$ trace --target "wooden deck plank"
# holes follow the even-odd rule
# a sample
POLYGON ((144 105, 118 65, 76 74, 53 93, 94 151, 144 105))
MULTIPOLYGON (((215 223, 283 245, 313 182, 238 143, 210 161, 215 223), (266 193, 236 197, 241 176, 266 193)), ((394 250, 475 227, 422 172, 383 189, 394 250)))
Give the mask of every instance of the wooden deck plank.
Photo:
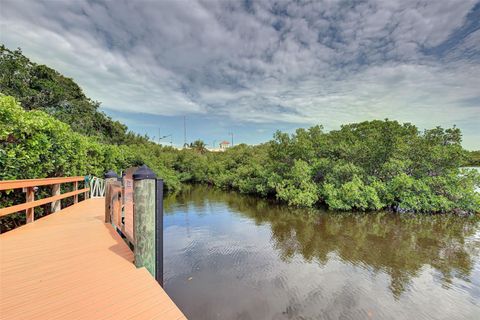
POLYGON ((0 314, 2 319, 187 319, 145 268, 138 269, 132 264, 133 256, 132 252, 112 227, 103 222, 104 199, 89 199, 9 232, 0 235, 0 314))

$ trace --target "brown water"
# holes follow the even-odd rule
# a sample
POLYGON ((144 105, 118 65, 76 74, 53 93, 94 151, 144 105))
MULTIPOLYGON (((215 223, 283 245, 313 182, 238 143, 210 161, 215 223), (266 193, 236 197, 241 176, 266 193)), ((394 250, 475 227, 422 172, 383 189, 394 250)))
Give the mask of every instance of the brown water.
POLYGON ((378 214, 328 213, 317 210, 300 210, 272 204, 266 201, 202 187, 194 187, 178 195, 166 199, 164 228, 165 248, 165 289, 189 319, 460 319, 480 319, 480 224, 473 219, 444 216, 403 216, 385 213, 378 214))

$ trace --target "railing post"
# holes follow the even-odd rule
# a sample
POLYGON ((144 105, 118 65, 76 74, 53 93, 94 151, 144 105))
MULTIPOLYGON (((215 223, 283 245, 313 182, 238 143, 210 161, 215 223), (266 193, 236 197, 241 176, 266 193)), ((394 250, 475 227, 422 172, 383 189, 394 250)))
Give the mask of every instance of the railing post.
POLYGON ((111 223, 112 221, 111 216, 112 208, 112 194, 110 186, 112 182, 118 181, 118 176, 113 170, 109 170, 104 176, 105 180, 105 223, 111 223))
MULTIPOLYGON (((26 187, 28 188, 24 188, 24 192, 26 192, 26 203, 34 201, 34 187, 26 187)), ((30 223, 34 221, 34 208, 30 208, 26 209, 26 223, 30 223)))
MULTIPOLYGON (((78 190, 78 181, 74 181, 76 182, 73 182, 73 190, 76 191, 78 190)), ((75 194, 73 200, 74 204, 77 204, 78 202, 78 194, 75 194)))
MULTIPOLYGON (((90 185, 90 181, 91 177, 89 176, 85 176, 84 183, 84 188, 88 188, 90 185)), ((84 195, 84 200, 87 200, 89 197, 89 192, 85 192, 84 195)))
POLYGON ((135 237, 134 252, 135 265, 138 267, 145 267, 155 278, 157 273, 156 266, 156 259, 157 251, 156 244, 157 242, 156 233, 156 175, 145 164, 133 173, 134 185, 134 233, 135 237))
POLYGON ((131 244, 135 244, 134 229, 134 204, 133 173, 138 169, 133 167, 125 170, 122 175, 123 198, 124 220, 125 235, 131 244))
MULTIPOLYGON (((56 200, 51 203, 51 211, 53 212, 57 212, 61 210, 61 200, 56 200)), ((52 196, 60 195, 61 193, 60 184, 53 184, 52 187, 52 196)))

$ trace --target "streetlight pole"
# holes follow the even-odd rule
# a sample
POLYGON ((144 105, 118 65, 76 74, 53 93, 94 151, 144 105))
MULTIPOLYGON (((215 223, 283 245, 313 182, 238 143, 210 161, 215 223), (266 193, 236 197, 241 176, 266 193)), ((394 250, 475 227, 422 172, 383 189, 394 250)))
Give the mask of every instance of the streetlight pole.
POLYGON ((168 134, 170 135, 166 135, 162 137, 159 137, 159 144, 161 144, 160 140, 170 137, 171 138, 170 141, 171 146, 173 145, 173 141, 172 141, 173 139, 172 134, 168 134))

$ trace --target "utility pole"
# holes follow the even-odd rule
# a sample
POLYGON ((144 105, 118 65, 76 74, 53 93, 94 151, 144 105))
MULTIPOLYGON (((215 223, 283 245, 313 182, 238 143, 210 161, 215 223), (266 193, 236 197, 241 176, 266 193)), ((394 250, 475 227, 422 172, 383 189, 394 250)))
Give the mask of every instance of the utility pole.
POLYGON ((184 145, 183 147, 185 148, 187 144, 186 131, 186 117, 185 115, 183 121, 184 119, 184 145))

